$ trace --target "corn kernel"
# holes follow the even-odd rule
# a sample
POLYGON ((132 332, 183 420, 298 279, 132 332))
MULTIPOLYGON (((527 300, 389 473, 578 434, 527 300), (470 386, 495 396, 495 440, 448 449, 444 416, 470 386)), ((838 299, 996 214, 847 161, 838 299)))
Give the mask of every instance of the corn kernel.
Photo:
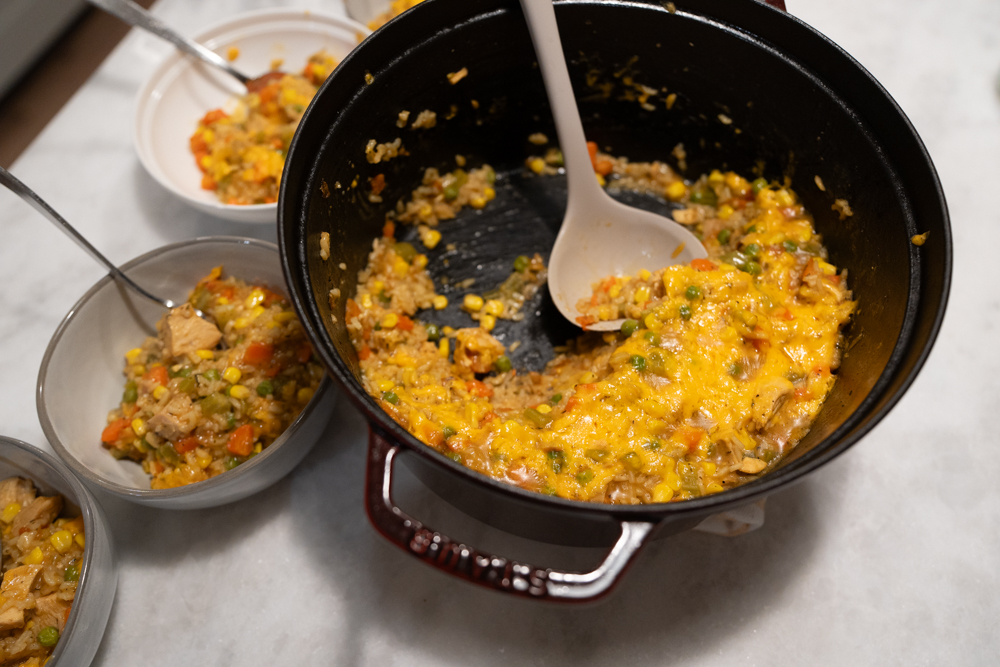
POLYGON ((644 281, 648 280, 652 276, 651 272, 645 269, 640 269, 638 275, 640 279, 644 281))
POLYGON ((397 276, 402 277, 406 276, 409 270, 410 266, 403 258, 397 255, 393 262, 393 271, 397 276))
POLYGON ((484 196, 487 201, 492 201, 496 197, 496 193, 495 189, 491 187, 487 187, 484 191, 484 196))
POLYGON ((493 315, 485 314, 480 317, 480 327, 487 331, 492 331, 496 324, 496 319, 493 315))
POLYGON ((732 216, 734 212, 733 207, 727 204, 724 204, 718 208, 718 214, 719 218, 725 220, 732 216))
POLYGON ((617 298, 620 294, 622 289, 621 285, 615 284, 609 290, 609 295, 612 299, 617 298))
POLYGON ((125 356, 129 364, 133 364, 141 353, 142 352, 141 348, 133 348, 126 353, 125 356))
POLYGON ((0 521, 7 523, 12 522, 21 509, 21 505, 16 502, 10 502, 4 509, 0 517, 0 521))
POLYGON ((529 168, 536 174, 541 174, 545 167, 545 163, 543 159, 539 158, 535 158, 530 160, 528 164, 529 168))
POLYGON ((82 532, 75 535, 74 539, 81 548, 85 547, 85 536, 82 532))
POLYGON ((252 308, 250 316, 251 320, 257 318, 264 313, 266 309, 262 306, 259 305, 252 308))
POLYGON ((440 295, 436 295, 432 300, 433 307, 437 310, 441 310, 447 307, 448 303, 447 297, 440 295))
POLYGON ((136 436, 140 438, 144 436, 147 432, 147 428, 146 424, 141 418, 136 418, 131 421, 131 427, 136 436))
POLYGON ((391 329, 395 327, 399 320, 397 313, 389 312, 382 318, 381 325, 384 329, 391 329))
POLYGON ((472 294, 465 294, 463 301, 463 308, 469 311, 478 311, 484 306, 484 300, 480 296, 472 294))
POLYGON ((286 323, 296 318, 295 312, 291 311, 282 311, 274 316, 273 320, 280 323, 286 323))
POLYGON ((154 389, 153 394, 154 399, 158 401, 162 399, 166 395, 170 392, 165 386, 160 385, 154 389))
POLYGON ((614 312, 610 305, 601 305, 598 311, 598 315, 600 320, 605 321, 613 319, 614 312))
POLYGON ((304 387, 299 389, 296 395, 297 398, 300 403, 305 403, 309 401, 314 395, 314 390, 308 387, 304 387))
POLYGON ((704 471, 706 475, 710 476, 714 476, 717 468, 716 464, 712 462, 706 461, 701 464, 704 471))
POLYGON ((202 359, 209 360, 214 359, 214 353, 212 350, 204 349, 196 350, 196 356, 202 359))
POLYGON ((134 375, 140 376, 144 374, 147 370, 145 365, 141 364, 134 364, 131 369, 134 375))
POLYGON ((440 241, 442 236, 440 232, 436 230, 429 230, 424 234, 422 236, 422 242, 426 248, 431 249, 437 246, 440 241))
POLYGON ((645 317, 643 321, 647 329, 655 332, 660 331, 663 327, 663 323, 658 319, 654 313, 650 313, 645 317))
POLYGON ((220 305, 228 305, 230 304, 230 300, 226 297, 225 296, 221 296, 217 298, 217 303, 220 305))
POLYGON ((589 384, 594 382, 597 378, 596 374, 589 371, 582 374, 579 379, 578 384, 589 384))
POLYGON ((223 371, 223 379, 232 384, 238 383, 242 376, 242 372, 238 369, 230 366, 223 371))
POLYGON ((675 494, 668 484, 662 483, 653 488, 653 502, 660 503, 669 502, 675 494))
POLYGON ((634 299, 635 303, 640 304, 647 302, 650 298, 650 291, 648 287, 643 285, 636 289, 634 295, 634 299))
POLYGON ((73 534, 66 530, 59 530, 50 537, 50 541, 53 547, 61 554, 65 553, 72 547, 73 541, 73 534))
POLYGON ((249 397, 251 393, 249 389, 245 386, 236 384, 229 388, 229 395, 234 398, 241 400, 245 399, 249 397))
POLYGON ((372 306, 372 297, 366 293, 361 296, 361 300, 362 306, 366 309, 370 309, 372 306))
POLYGON ((816 264, 819 269, 826 275, 832 275, 836 273, 836 268, 832 265, 821 259, 816 259, 816 264))
POLYGON ((687 193, 687 189, 683 181, 678 180, 671 183, 666 189, 666 194, 668 198, 674 201, 680 200, 687 193))
POLYGON ((706 490, 709 493, 718 493, 724 490, 724 487, 720 483, 716 482, 712 482, 707 485, 706 490))
POLYGON ((778 190, 776 194, 776 199, 777 203, 781 206, 791 206, 795 203, 794 198, 790 192, 787 189, 783 188, 778 190))
POLYGON ((665 477, 665 483, 672 491, 676 492, 680 490, 680 479, 678 475, 674 472, 669 472, 665 477))
POLYGON ((375 293, 380 293, 384 291, 385 287, 385 283, 381 280, 375 280, 372 285, 372 291, 375 293))
POLYGON ((453 334, 455 332, 454 328, 453 328, 449 326, 446 326, 441 329, 442 333, 449 336, 453 334))
POLYGON ((715 184, 720 184, 724 182, 724 176, 720 171, 716 169, 711 172, 708 178, 708 182, 715 184))
POLYGON ((416 382, 416 372, 413 368, 409 368, 404 370, 402 377, 404 384, 408 386, 414 385, 416 382))
POLYGON ((484 196, 477 195, 472 197, 471 197, 469 202, 471 207, 478 210, 484 208, 486 205, 487 201, 484 196))
POLYGON ((249 318, 242 317, 236 319, 233 324, 234 328, 238 330, 244 328, 248 326, 250 322, 249 318))
POLYGON ((246 298, 245 303, 246 307, 252 308, 262 303, 265 299, 265 295, 263 291, 257 288, 256 288, 251 291, 250 295, 246 298))
POLYGON ((34 624, 34 620, 29 620, 25 625, 25 629, 29 630, 34 627, 35 623, 34 624))
POLYGON ((419 269, 422 269, 426 267, 428 263, 428 257, 424 254, 419 254, 415 256, 413 262, 413 266, 419 269))
POLYGON ((424 220, 428 220, 432 217, 433 213, 433 208, 428 204, 423 204, 418 210, 417 214, 420 219, 424 220))
POLYGON ((385 379, 376 381, 376 385, 380 391, 385 392, 391 390, 395 386, 395 382, 388 380, 385 379))
POLYGON ((497 316, 502 315, 504 308, 503 303, 498 300, 492 299, 485 302, 483 310, 486 314, 497 316))
POLYGON ((552 409, 550 405, 544 403, 536 406, 536 410, 542 414, 546 414, 550 413, 552 409))
POLYGON ((212 462, 212 456, 206 451, 201 450, 196 452, 196 462, 199 467, 203 469, 208 467, 212 462))
POLYGON ((262 451, 262 443, 259 442, 254 445, 253 452, 256 454, 260 454, 262 451))
POLYGON ((442 338, 439 342, 438 350, 441 357, 447 358, 450 350, 450 346, 448 338, 442 338))
POLYGON ((603 188, 606 184, 606 180, 603 175, 599 174, 595 174, 599 185, 603 188))
POLYGON ((41 548, 36 546, 31 552, 24 557, 23 562, 28 565, 32 565, 41 563, 44 557, 41 548))

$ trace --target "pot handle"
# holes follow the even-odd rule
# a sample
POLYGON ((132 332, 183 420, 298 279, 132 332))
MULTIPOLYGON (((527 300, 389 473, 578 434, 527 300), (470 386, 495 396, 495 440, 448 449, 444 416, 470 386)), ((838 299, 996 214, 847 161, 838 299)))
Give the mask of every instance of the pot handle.
POLYGON ((371 429, 366 474, 365 499, 368 517, 378 531, 398 547, 444 572, 499 591, 539 599, 582 602, 598 598, 612 588, 636 555, 655 526, 655 522, 623 521, 621 535, 603 562, 591 572, 580 573, 541 568, 477 551, 425 526, 396 507, 392 499, 392 476, 394 459, 402 448, 371 429))

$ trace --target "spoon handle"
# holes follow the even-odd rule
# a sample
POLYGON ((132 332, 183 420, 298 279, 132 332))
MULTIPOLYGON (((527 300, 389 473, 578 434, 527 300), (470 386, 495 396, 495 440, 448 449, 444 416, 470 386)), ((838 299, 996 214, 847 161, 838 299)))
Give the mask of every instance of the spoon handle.
POLYGON ((92 245, 71 225, 33 191, 2 167, 0 167, 0 183, 19 196, 48 219, 58 228, 73 239, 76 243, 107 269, 113 276, 144 297, 169 309, 173 309, 179 305, 171 300, 158 297, 150 293, 136 283, 121 271, 92 245))
POLYGON ((130 0, 88 0, 94 5, 117 17, 129 25, 146 30, 172 43, 182 51, 209 64, 225 71, 245 85, 251 80, 246 76, 234 68, 222 57, 200 44, 179 34, 152 14, 130 0))
POLYGON ((586 138, 575 99, 562 47, 555 15, 553 0, 521 0, 539 65, 543 76, 566 167, 570 206, 575 202, 585 207, 604 194, 597 182, 586 145, 586 138))

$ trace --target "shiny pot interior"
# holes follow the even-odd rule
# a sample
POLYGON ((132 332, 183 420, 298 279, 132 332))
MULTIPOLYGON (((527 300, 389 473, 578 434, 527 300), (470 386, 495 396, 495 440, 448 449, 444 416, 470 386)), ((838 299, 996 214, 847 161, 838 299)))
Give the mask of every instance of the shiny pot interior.
MULTIPOLYGON (((480 476, 423 445, 390 419, 362 389, 357 358, 344 326, 344 304, 384 223, 385 215, 418 184, 426 167, 453 170, 457 153, 467 157, 469 168, 488 162, 500 173, 496 199, 482 212, 468 210, 440 226, 445 241, 428 253, 433 277, 476 278, 472 291, 484 291, 504 280, 514 257, 538 251, 547 256, 565 208, 565 180, 524 177, 524 159, 541 151, 526 140, 534 131, 556 136, 526 25, 517 0, 434 0, 417 6, 372 35, 339 66, 308 109, 288 155, 279 204, 279 242, 291 295, 323 362, 381 435, 412 450, 416 468, 442 497, 507 531, 567 544, 601 544, 613 540, 618 520, 639 519, 684 526, 708 514, 751 501, 814 470, 850 446, 884 416, 909 386, 930 350, 945 309, 951 270, 951 241, 946 205, 933 165, 908 120, 880 85, 840 48, 795 18, 753 0, 678 0, 674 14, 656 2, 560 1, 555 8, 587 134, 608 152, 638 161, 660 159, 677 166, 671 149, 683 142, 690 179, 717 167, 779 180, 787 176, 814 217, 835 264, 846 268, 859 307, 847 332, 847 351, 834 388, 810 433, 774 472, 740 488, 682 503, 642 506, 592 505, 536 495, 480 476), (371 165, 364 158, 367 141, 389 142, 400 136, 410 155, 371 165), (435 110, 437 127, 416 131, 395 126, 399 111, 435 110), (650 111, 628 93, 627 78, 660 91, 650 111), (387 181, 381 204, 368 201, 369 180, 380 173, 387 181), (847 199, 855 214, 842 221, 830 207, 836 197, 847 199), (331 260, 319 259, 319 237, 331 233, 331 260), (919 248, 909 242, 911 235, 930 231, 928 243, 919 248), (455 86, 445 76, 464 67, 470 74, 455 86), (336 286, 343 296, 331 312, 327 294, 336 286), (663 89, 678 96, 668 110, 663 89)), ((552 350, 578 331, 560 318, 544 289, 522 323, 501 322, 494 333, 506 343, 523 341, 511 358, 517 368, 541 369, 552 350)), ((452 303, 446 311, 419 313, 419 319, 455 326, 472 325, 457 309, 462 291, 444 292, 452 303)), ((661 199, 628 195, 628 201, 662 212, 669 206, 661 199)), ((403 228, 396 235, 409 241, 415 230, 403 228)))

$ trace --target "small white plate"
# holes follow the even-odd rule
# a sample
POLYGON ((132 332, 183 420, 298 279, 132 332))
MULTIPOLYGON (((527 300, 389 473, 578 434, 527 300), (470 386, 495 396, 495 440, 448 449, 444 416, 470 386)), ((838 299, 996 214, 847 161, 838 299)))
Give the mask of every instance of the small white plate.
MULTIPOLYGON (((230 109, 245 91, 239 83, 227 75, 176 51, 160 65, 141 89, 137 101, 135 121, 135 144, 141 163, 156 181, 194 207, 209 214, 239 222, 258 223, 276 223, 277 204, 236 206, 221 203, 213 192, 201 188, 202 175, 189 148, 189 140, 205 113, 216 108, 230 109)), ((234 65, 251 77, 270 71, 273 59, 283 59, 282 71, 300 72, 310 55, 324 48, 340 63, 370 30, 351 20, 302 10, 270 9, 243 14, 201 33, 195 39, 225 57, 231 46, 240 49, 234 65)))

